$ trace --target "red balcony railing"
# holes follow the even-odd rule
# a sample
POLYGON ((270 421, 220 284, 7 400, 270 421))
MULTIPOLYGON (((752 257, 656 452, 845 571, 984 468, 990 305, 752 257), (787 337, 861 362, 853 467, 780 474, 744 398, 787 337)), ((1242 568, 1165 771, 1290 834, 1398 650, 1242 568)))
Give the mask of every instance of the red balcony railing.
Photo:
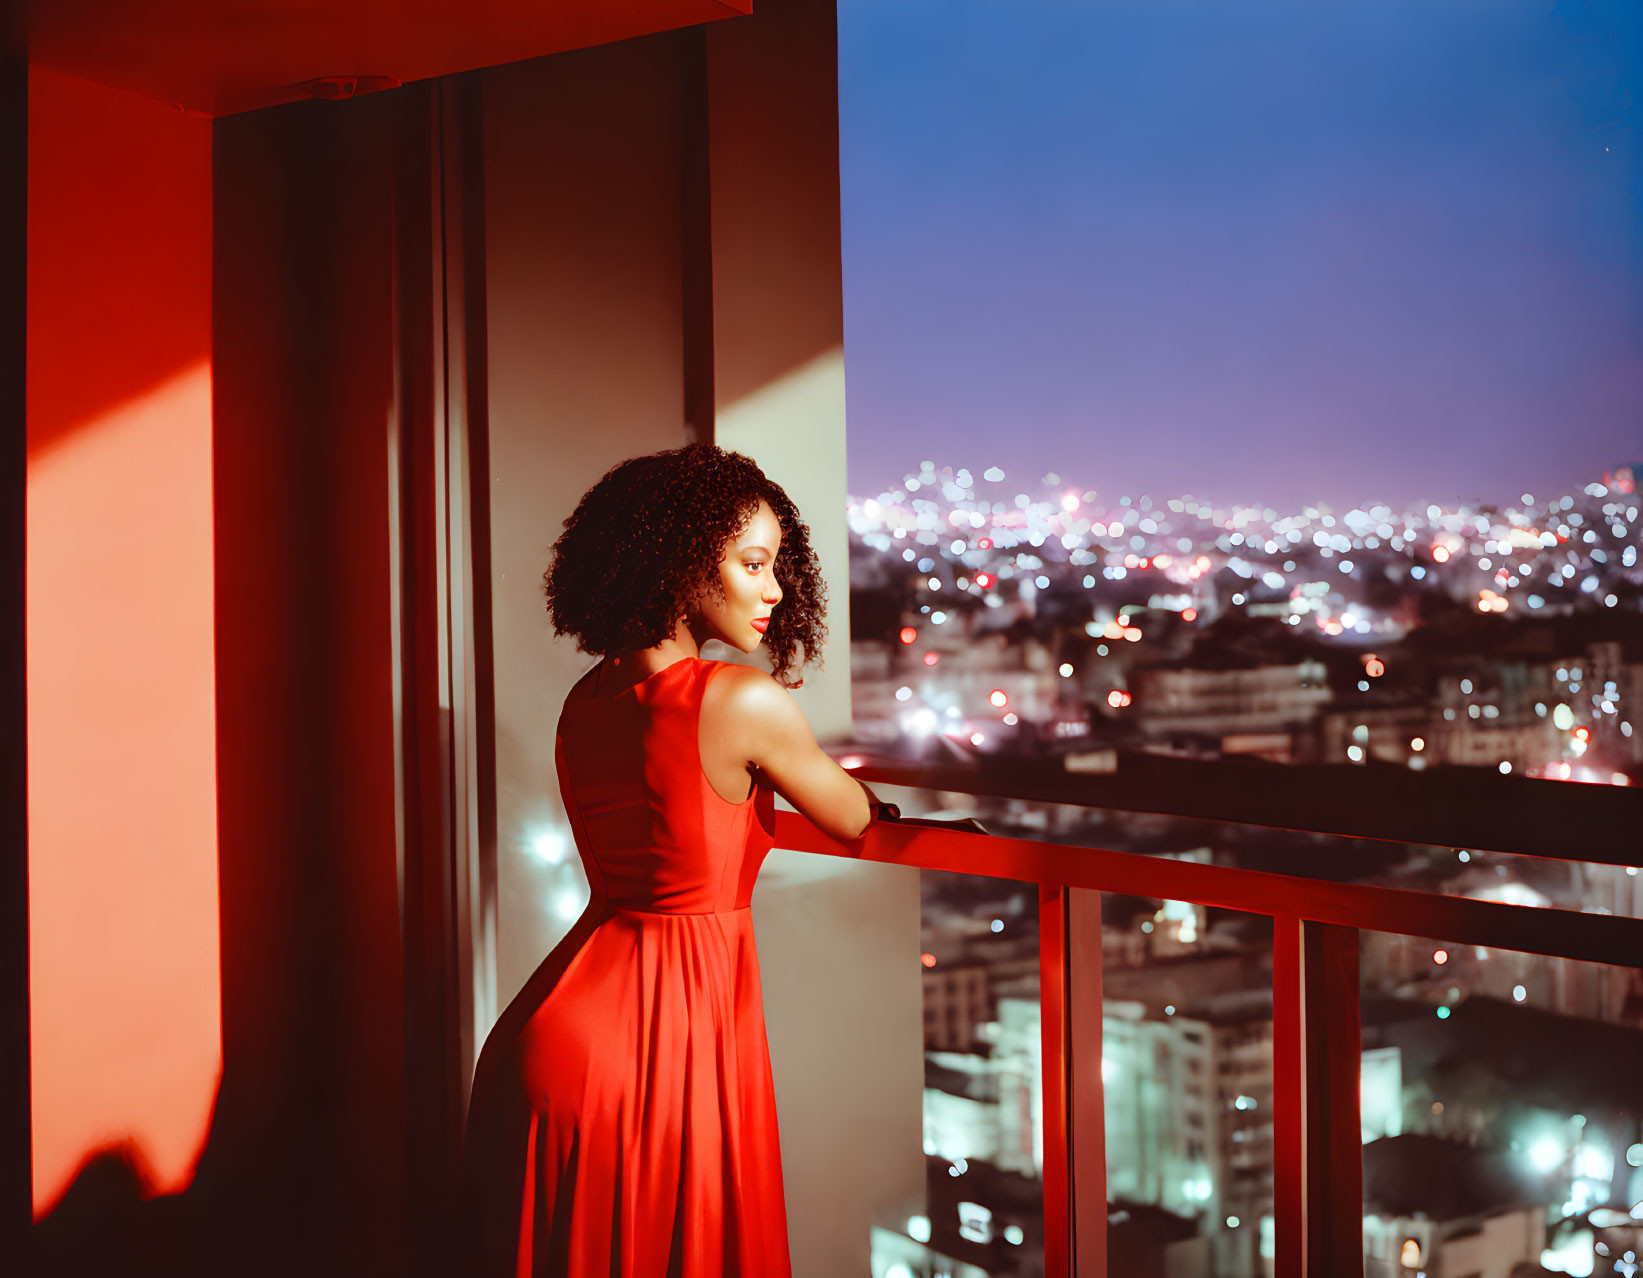
MULTIPOLYGON (((780 812, 775 831, 779 847, 1038 884, 1043 1062, 1045 1273, 1052 1278, 1104 1278, 1107 1272, 1106 1157, 1100 1068, 1075 1069, 1102 1053, 1101 893, 1170 899, 1268 916, 1273 930, 1276 1278, 1338 1278, 1363 1272, 1363 1198, 1359 1080, 1361 1035, 1358 932, 1368 930, 1615 965, 1643 968, 1643 920, 1298 876, 893 821, 877 821, 858 844, 840 845, 799 814, 780 812)), ((1456 769, 1435 775, 1362 768, 1304 768, 1125 755, 1107 775, 1067 774, 1058 760, 1001 760, 986 769, 868 762, 852 772, 870 783, 1001 799, 1113 808, 1363 838, 1622 865, 1643 863, 1643 790, 1511 778, 1456 769)))

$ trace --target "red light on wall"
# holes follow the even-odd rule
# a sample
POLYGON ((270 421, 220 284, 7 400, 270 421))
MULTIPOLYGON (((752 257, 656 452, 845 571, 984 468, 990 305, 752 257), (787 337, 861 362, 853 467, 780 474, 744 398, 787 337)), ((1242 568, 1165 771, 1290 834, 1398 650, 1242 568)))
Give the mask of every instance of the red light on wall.
POLYGON ((1590 729, 1584 725, 1575 727, 1573 735, 1581 741, 1588 741, 1590 737, 1590 729))
POLYGON ((1003 708, 1007 703, 1007 697, 1003 690, 999 689, 994 689, 989 696, 989 703, 996 708, 1003 708))
POLYGON ((1192 622, 1196 620, 1198 615, 1197 610, 1191 606, 1182 611, 1181 616, 1184 621, 1188 622, 1192 622))
POLYGON ((1450 557, 1450 553, 1447 548, 1441 545, 1436 545, 1432 551, 1432 557, 1434 561, 1441 564, 1447 562, 1450 557))
POLYGON ((33 1217, 43 1220, 77 1184, 79 1218, 106 1223, 112 1202, 98 1180, 118 1166, 121 1189, 145 1200, 186 1191, 209 1139, 223 1069, 214 610, 212 335, 212 125, 164 104, 34 66, 26 82, 27 108, 26 537, 16 544, 26 557, 27 808, 27 899, 26 1039, 20 1046, 32 1075, 27 1106, 33 1217))
POLYGON ((1131 704, 1131 695, 1126 691, 1115 689, 1108 692, 1107 701, 1112 708, 1123 708, 1131 704))
POLYGON ((990 574, 983 572, 976 574, 975 578, 976 584, 980 587, 985 588, 990 587, 993 583, 993 579, 990 574))
POLYGON ((939 654, 932 652, 928 652, 923 655, 923 663, 928 667, 932 667, 938 663, 940 659, 939 654))
POLYGON ((978 548, 984 550, 992 548, 993 544, 990 538, 980 538, 977 543, 978 548))
POLYGON ((916 629, 910 626, 902 627, 899 633, 899 637, 902 644, 906 645, 910 645, 914 643, 918 637, 918 633, 916 629))
POLYGON ((935 956, 930 953, 925 953, 921 955, 921 964, 926 968, 931 968, 935 966, 936 960, 935 956))
POLYGON ((1437 965, 1441 966, 1446 964, 1449 959, 1449 955, 1446 949, 1439 948, 1433 952, 1433 962, 1437 965))

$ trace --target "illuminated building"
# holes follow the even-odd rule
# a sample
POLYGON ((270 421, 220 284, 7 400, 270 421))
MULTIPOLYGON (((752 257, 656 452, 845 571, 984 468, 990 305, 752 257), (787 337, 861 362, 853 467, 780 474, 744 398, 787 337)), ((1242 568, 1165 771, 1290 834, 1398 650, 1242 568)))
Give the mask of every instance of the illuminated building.
POLYGON ((1643 654, 1632 652, 1630 661, 1626 649, 1620 642, 1606 641, 1586 645, 1580 658, 1559 661, 1549 671, 1556 700, 1570 705, 1577 723, 1589 728, 1578 761, 1590 772, 1583 779, 1606 780, 1604 764, 1615 768, 1643 763, 1643 658, 1643 654))
MULTIPOLYGON (((1443 964, 1434 963, 1435 946, 1424 939, 1377 932, 1362 937, 1364 964, 1389 989, 1433 1003, 1475 997, 1517 1003, 1567 1016, 1636 1024, 1643 1023, 1643 978, 1631 969, 1532 955, 1510 950, 1460 946, 1443 949, 1443 964)), ((1548 898, 1516 880, 1499 878, 1494 865, 1447 879, 1442 889, 1450 894, 1519 905, 1542 906, 1552 904, 1548 898)), ((1624 905, 1635 902, 1639 876, 1626 876, 1625 867, 1583 866, 1577 871, 1584 885, 1578 898, 1600 909, 1606 899, 1624 905)), ((1623 912, 1638 914, 1636 904, 1623 912)), ((1447 1114, 1451 1125, 1457 1115, 1447 1114)))
POLYGON ((1271 1006, 1269 989, 1223 993, 1172 1013, 1138 1003, 1107 1001, 1103 1009, 1103 1067, 1109 1198, 1156 1205, 1196 1219, 1214 1249, 1216 1274, 1245 1278, 1259 1273, 1260 1220, 1273 1212, 1271 1006), (1248 1224, 1227 1228, 1228 1217, 1248 1224))
POLYGON ((1400 1135, 1403 1130, 1403 1076, 1401 1052, 1395 1045, 1362 1050, 1360 1070, 1360 1123, 1364 1143, 1383 1137, 1400 1135))
POLYGON ((1056 723, 1087 725, 1087 715, 1081 707, 1069 706, 1067 683, 1041 642, 1012 643, 1001 633, 968 638, 955 618, 942 627, 922 627, 916 645, 899 645, 857 639, 852 645, 852 709, 857 739, 866 742, 923 735, 947 735, 967 743, 978 732, 984 740, 977 748, 995 749, 1039 731, 1073 740, 1082 733, 1054 732, 1056 723), (927 665, 921 658, 930 651, 939 654, 939 663, 927 665), (994 704, 994 693, 1003 693, 1002 703, 994 704))
POLYGON ((1292 664, 1230 669, 1204 669, 1159 667, 1138 669, 1130 677, 1143 732, 1152 737, 1190 736, 1220 739, 1235 734, 1254 734, 1297 729, 1312 723, 1331 697, 1324 665, 1313 660, 1292 664))
POLYGON ((1398 1193, 1397 1171, 1376 1182, 1370 1156, 1378 1142, 1365 1147, 1366 1198, 1380 1203, 1382 1216, 1407 1216, 1423 1200, 1428 1211, 1447 1202, 1458 1217, 1519 1202, 1535 1204, 1542 1224, 1613 1204, 1626 1206, 1643 1198, 1643 1149, 1638 1144, 1635 1027, 1560 1014, 1506 999, 1475 997, 1456 1000, 1448 1017, 1434 1017, 1432 1003, 1379 998, 1364 1000, 1364 1045, 1396 1045, 1401 1052, 1404 1075, 1404 1148, 1431 1150, 1441 1163, 1450 1141, 1477 1160, 1480 1190, 1461 1202, 1451 1202, 1451 1191, 1433 1185, 1398 1193), (1534 1196, 1514 1200, 1502 1187, 1527 1185, 1534 1196))
POLYGON ((1419 768, 1427 765, 1432 737, 1432 711, 1427 705, 1419 703, 1332 708, 1321 717, 1320 752, 1323 762, 1379 760, 1419 768))
POLYGON ((1539 1265, 1547 1236, 1546 1188, 1541 1179, 1508 1155, 1487 1153, 1464 1143, 1419 1135, 1403 1135, 1378 1139, 1364 1146, 1365 1214, 1364 1220, 1365 1278, 1410 1278, 1421 1272, 1440 1278, 1478 1274, 1510 1275, 1518 1263, 1539 1265))
POLYGON ((1023 978, 1001 992, 996 1032, 991 1030, 992 1057, 999 1082, 1000 1169, 1037 1179, 1042 1177, 1044 1160, 1041 1014, 1036 975, 1031 979, 1023 978))
POLYGON ((975 1162, 998 1162, 1002 1137, 1000 1114, 998 1076, 990 1058, 976 1053, 926 1052, 923 1116, 925 1151, 960 1166, 975 1162))
POLYGON ((922 972, 925 1039, 927 1050, 968 1051, 974 1046, 978 1026, 993 1019, 992 999, 989 987, 989 968, 977 964, 938 964, 922 972))
POLYGON ((1431 762, 1442 765, 1497 767, 1504 761, 1519 771, 1530 771, 1559 754, 1552 721, 1533 712, 1536 702, 1544 703, 1552 694, 1541 669, 1519 663, 1482 660, 1475 676, 1446 675, 1438 680, 1427 737, 1431 762))
POLYGON ((1171 1278, 1210 1278, 1214 1273, 1209 1240, 1200 1234, 1196 1221, 1156 1206, 1119 1200, 1110 1205, 1107 1222, 1108 1272, 1112 1274, 1167 1275, 1171 1278))
POLYGON ((1022 979, 1017 994, 1006 993, 998 999, 998 1019, 980 1027, 980 1051, 927 1051, 924 1102, 926 1152, 949 1160, 984 1161, 1012 1173, 1035 1178, 1042 1173, 1042 1107, 1040 1022, 1036 982, 1022 979))

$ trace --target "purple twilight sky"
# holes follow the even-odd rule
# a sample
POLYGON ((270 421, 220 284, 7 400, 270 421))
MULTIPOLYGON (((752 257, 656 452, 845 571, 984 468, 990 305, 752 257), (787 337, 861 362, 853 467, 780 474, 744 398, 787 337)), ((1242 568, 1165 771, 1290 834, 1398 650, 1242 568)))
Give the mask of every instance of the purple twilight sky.
POLYGON ((1589 482, 1606 466, 1643 460, 1643 168, 1638 136, 1643 7, 1634 0, 975 0, 840 0, 840 106, 850 491, 866 495, 920 465, 1004 466, 1003 498, 1051 471, 1110 500, 1123 493, 1273 503, 1543 498, 1589 482))

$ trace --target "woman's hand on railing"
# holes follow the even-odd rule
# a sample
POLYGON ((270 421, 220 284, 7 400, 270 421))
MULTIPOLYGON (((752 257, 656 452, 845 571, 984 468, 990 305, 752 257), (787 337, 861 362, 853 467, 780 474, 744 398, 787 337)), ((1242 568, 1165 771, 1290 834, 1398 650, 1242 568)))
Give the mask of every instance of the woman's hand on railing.
POLYGON ((899 818, 899 809, 895 804, 887 803, 879 798, 866 783, 854 777, 869 805, 869 828, 874 821, 883 820, 895 820, 899 818))
POLYGON ((874 818, 892 821, 902 826, 921 826, 949 831, 984 834, 989 833, 976 818, 932 818, 902 817, 894 804, 877 804, 874 808, 874 818), (888 809, 888 812, 880 812, 880 808, 888 809))
POLYGON ((987 834, 987 830, 974 818, 947 819, 903 817, 897 805, 883 801, 863 782, 857 779, 869 803, 870 816, 869 827, 875 821, 887 821, 905 825, 918 825, 952 831, 987 834))

